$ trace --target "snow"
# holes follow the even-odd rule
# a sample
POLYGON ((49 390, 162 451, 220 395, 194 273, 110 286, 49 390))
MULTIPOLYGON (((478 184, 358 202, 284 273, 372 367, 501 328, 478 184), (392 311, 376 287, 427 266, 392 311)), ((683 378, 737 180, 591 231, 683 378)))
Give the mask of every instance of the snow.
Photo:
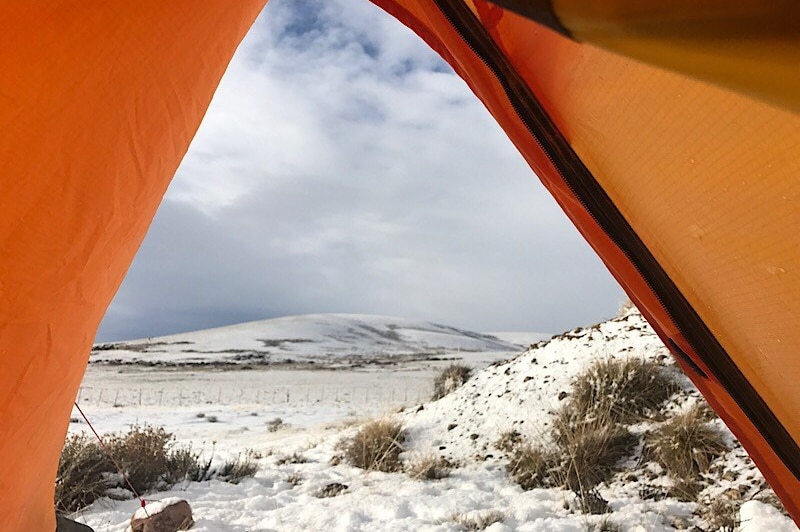
POLYGON ((145 507, 141 507, 137 509, 133 516, 134 519, 145 519, 161 512, 166 508, 185 500, 178 497, 169 497, 148 503, 145 507))
MULTIPOLYGON (((600 487, 614 511, 606 516, 581 515, 571 492, 555 489, 523 490, 505 474, 506 457, 493 446, 501 432, 513 429, 529 437, 548 438, 551 412, 560 407, 559 393, 568 390, 571 380, 594 359, 631 356, 671 363, 666 350, 638 313, 630 311, 614 320, 555 336, 508 360, 515 353, 456 351, 443 350, 438 358, 322 370, 258 367, 254 370, 91 364, 81 391, 81 405, 101 432, 120 431, 137 422, 164 425, 180 442, 220 462, 251 449, 258 453, 259 473, 235 485, 216 480, 181 484, 166 492, 146 495, 147 500, 185 499, 191 504, 198 532, 329 531, 461 531, 465 522, 489 522, 494 514, 503 519, 487 527, 488 531, 582 531, 605 524, 627 531, 667 531, 699 525, 696 504, 669 499, 645 500, 638 481, 616 481, 600 487), (445 456, 459 463, 448 478, 432 481, 414 480, 404 473, 365 472, 343 463, 331 465, 341 441, 353 435, 362 421, 385 416, 401 421, 409 434, 403 459, 408 463, 432 454, 445 456), (434 376, 454 359, 476 367, 475 374, 464 386, 438 401, 429 402, 434 376), (334 482, 348 487, 334 497, 319 497, 321 490, 334 482), (304 458, 303 464, 285 460, 294 453, 304 458)), ((139 502, 102 499, 74 516, 100 532, 123 532, 139 502)), ((766 504, 751 500, 740 507, 741 531, 797 531, 791 520, 766 504)), ((193 337, 207 349, 228 349, 221 338, 242 343, 257 336, 255 323, 193 337)), ((737 472, 737 479, 756 485, 764 480, 737 446, 724 458, 726 467, 737 472)), ((341 340, 324 335, 322 323, 331 324, 339 318, 303 318, 303 333, 322 345, 341 340)), ((432 338, 450 329, 437 325, 431 335, 413 322, 390 319, 406 338, 432 338)), ((347 317, 377 329, 387 318, 347 317)), ((712 497, 739 485, 723 481, 707 494, 712 497)), ((70 431, 87 431, 85 423, 73 422, 70 431)), ((280 327, 294 327, 298 320, 290 319, 280 327)), ((372 350, 375 336, 366 335, 372 350)), ((156 355, 171 359, 171 353, 156 355)))
POLYGON ((755 500, 744 502, 740 509, 740 514, 741 532, 772 532, 776 530, 782 530, 785 525, 786 518, 778 510, 771 506, 755 500))
POLYGON ((534 332, 487 332, 486 334, 494 337, 509 343, 526 347, 550 339, 553 335, 548 333, 534 332))
POLYGON ((123 363, 141 363, 164 365, 187 364, 274 364, 304 362, 324 364, 361 363, 364 359, 393 357, 432 358, 451 352, 491 352, 512 353, 520 351, 521 346, 487 335, 433 323, 381 316, 344 314, 318 314, 287 317, 246 323, 232 326, 154 338, 96 345, 92 352, 90 362, 123 363))

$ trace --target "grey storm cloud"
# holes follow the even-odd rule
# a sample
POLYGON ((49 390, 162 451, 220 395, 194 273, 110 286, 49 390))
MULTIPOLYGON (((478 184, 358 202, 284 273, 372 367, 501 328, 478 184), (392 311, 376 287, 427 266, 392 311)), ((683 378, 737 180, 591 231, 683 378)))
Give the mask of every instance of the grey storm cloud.
POLYGON ((166 196, 150 230, 98 333, 98 341, 151 336, 285 315, 320 312, 374 313, 432 320, 478 330, 558 331, 613 315, 624 296, 603 265, 577 233, 479 101, 453 72, 412 33, 370 4, 339 1, 271 2, 236 54, 201 127, 166 196))

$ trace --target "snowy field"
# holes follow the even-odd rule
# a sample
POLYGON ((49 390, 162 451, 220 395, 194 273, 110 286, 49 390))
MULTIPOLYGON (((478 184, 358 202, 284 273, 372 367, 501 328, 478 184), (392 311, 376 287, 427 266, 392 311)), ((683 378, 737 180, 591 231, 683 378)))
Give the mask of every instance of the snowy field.
MULTIPOLYGON (((465 353, 437 361, 408 362, 388 369, 344 369, 330 370, 258 369, 244 370, 193 368, 159 368, 131 366, 90 365, 79 391, 79 403, 97 430, 102 433, 125 431, 134 424, 163 425, 182 442, 189 443, 196 449, 210 449, 211 442, 216 442, 216 450, 223 456, 250 448, 259 450, 268 422, 280 417, 284 425, 279 438, 300 433, 309 438, 322 427, 364 420, 396 413, 401 407, 420 404, 431 397, 434 377, 445 366, 456 360, 474 367, 484 367, 493 362, 507 358, 509 353, 465 353)), ((88 430, 76 410, 72 417, 71 432, 88 430)))
MULTIPOLYGON (((134 423, 160 425, 176 435, 178 442, 222 461, 250 450, 256 453, 260 469, 255 476, 236 485, 215 480, 177 485, 167 492, 146 495, 148 501, 176 497, 190 501, 196 521, 194 530, 206 532, 324 531, 454 531, 482 529, 493 531, 576 531, 599 530, 652 531, 688 529, 698 524, 695 504, 669 499, 647 500, 636 482, 611 482, 600 489, 614 512, 605 516, 580 514, 570 492, 554 489, 521 490, 505 473, 506 458, 492 446, 499 434, 512 428, 524 435, 540 436, 548 434, 548 412, 557 407, 559 393, 568 387, 571 379, 597 357, 633 356, 665 360, 667 353, 638 314, 633 313, 589 329, 571 331, 524 353, 456 351, 437 358, 355 368, 317 370, 256 367, 252 370, 91 364, 81 389, 80 404, 100 432, 126 431, 134 423), (388 417, 401 421, 408 434, 404 458, 408 463, 435 454, 459 463, 448 478, 428 481, 415 480, 405 473, 366 472, 342 463, 330 463, 339 453, 339 442, 353 435, 362 421, 388 417), (453 359, 461 359, 480 370, 461 388, 436 402, 429 401, 434 376, 453 359), (320 497, 322 489, 334 483, 346 486, 336 497, 320 497), (277 417, 283 422, 275 431, 269 429, 277 417)), ((100 532, 124 532, 138 502, 101 500, 74 516, 100 532)), ((769 505, 752 499, 740 507, 741 531, 797 531, 791 520, 769 505)), ((741 481, 757 485, 761 475, 747 462, 740 447, 725 457, 741 481)), ((88 430, 75 411, 71 432, 88 430)), ((732 482, 714 487, 709 496, 738 487, 732 482)))

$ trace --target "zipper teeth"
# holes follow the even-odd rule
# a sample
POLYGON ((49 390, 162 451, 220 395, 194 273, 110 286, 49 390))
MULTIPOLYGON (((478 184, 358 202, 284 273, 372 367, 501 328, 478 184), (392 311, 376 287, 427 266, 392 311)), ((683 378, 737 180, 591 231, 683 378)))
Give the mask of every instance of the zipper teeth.
POLYGON ((529 134, 549 161, 560 177, 583 207, 585 212, 589 215, 594 222, 625 256, 650 289, 651 292, 673 324, 683 335, 683 331, 676 321, 672 312, 666 305, 662 297, 656 290, 639 265, 624 247, 615 235, 609 234, 594 212, 590 209, 582 196, 571 181, 566 177, 548 149, 535 133, 534 129, 525 115, 527 114, 510 95, 510 87, 503 81, 503 77, 493 64, 484 57, 463 33, 448 11, 442 8, 440 0, 434 0, 442 13, 452 27, 474 54, 493 74, 503 88, 505 96, 517 116, 525 127, 529 134))

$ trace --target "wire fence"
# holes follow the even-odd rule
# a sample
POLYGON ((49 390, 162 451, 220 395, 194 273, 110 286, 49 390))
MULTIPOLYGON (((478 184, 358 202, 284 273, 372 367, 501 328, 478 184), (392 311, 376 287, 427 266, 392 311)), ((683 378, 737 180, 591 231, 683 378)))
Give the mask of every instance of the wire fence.
POLYGON ((123 388, 81 387, 77 397, 78 403, 102 406, 129 407, 140 406, 176 406, 181 407, 203 405, 275 405, 282 404, 301 405, 324 404, 346 404, 370 406, 384 406, 417 404, 430 399, 431 391, 424 387, 328 387, 315 385, 299 386, 295 385, 253 389, 249 388, 234 389, 222 386, 202 388, 160 387, 123 388))

